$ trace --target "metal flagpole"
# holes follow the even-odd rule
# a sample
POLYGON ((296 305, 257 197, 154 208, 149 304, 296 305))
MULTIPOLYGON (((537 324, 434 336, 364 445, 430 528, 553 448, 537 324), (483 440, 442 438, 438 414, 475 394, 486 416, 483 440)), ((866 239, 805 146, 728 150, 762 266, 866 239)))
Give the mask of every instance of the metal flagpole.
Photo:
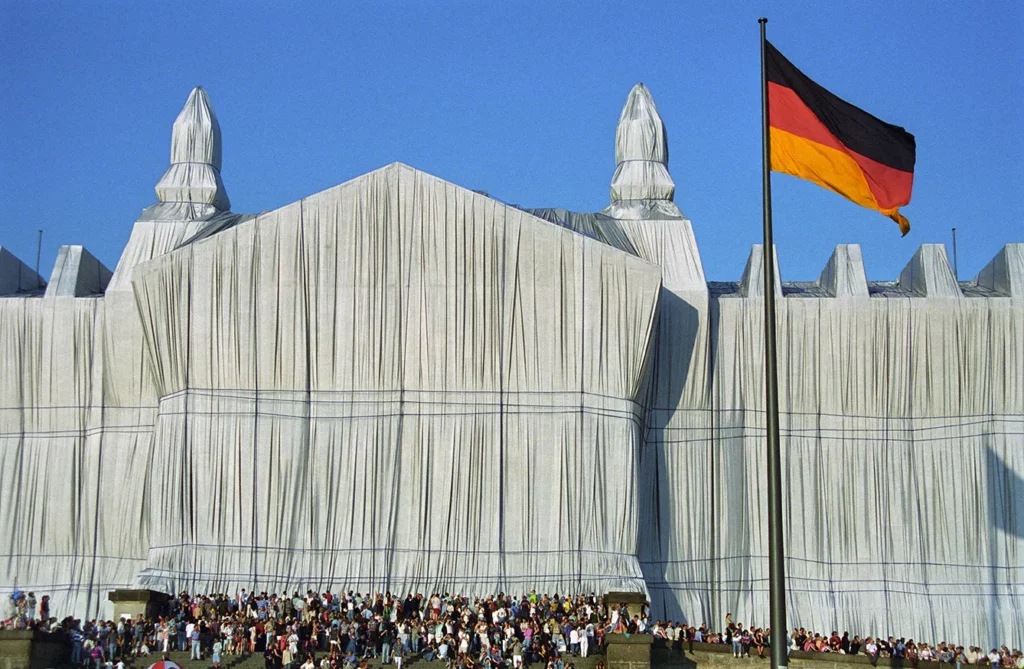
POLYGON ((957 253, 956 228, 954 226, 952 229, 952 240, 953 262, 954 274, 957 281, 959 280, 958 274, 957 253))
POLYGON ((781 669, 788 666, 785 581, 781 479, 781 465, 778 408, 778 387, 775 300, 774 252, 772 226, 770 167, 770 124, 768 98, 766 28, 767 18, 760 18, 761 76, 762 95, 763 231, 764 309, 765 341, 765 381, 768 473, 768 519, 771 651, 771 669, 781 669))
POLYGON ((41 245, 43 233, 43 229, 38 229, 37 244, 37 254, 35 267, 35 271, 38 276, 40 267, 41 245))

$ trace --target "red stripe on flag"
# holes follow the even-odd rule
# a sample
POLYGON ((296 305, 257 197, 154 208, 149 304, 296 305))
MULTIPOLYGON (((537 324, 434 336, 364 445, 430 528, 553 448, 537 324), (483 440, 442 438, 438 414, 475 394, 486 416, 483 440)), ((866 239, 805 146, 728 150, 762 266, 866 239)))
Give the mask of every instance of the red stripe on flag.
POLYGON ((861 168, 878 205, 882 209, 889 209, 905 205, 910 202, 914 173, 903 171, 890 167, 847 149, 847 153, 856 161, 861 168))
POLYGON ((803 102, 793 90, 773 82, 768 82, 770 126, 828 147, 848 152, 848 150, 803 102))
POLYGON ((861 169, 872 193, 880 209, 889 209, 907 204, 910 199, 913 180, 913 173, 895 169, 871 159, 850 149, 840 142, 805 104, 793 90, 777 83, 768 82, 770 126, 834 149, 840 150, 852 157, 861 169))

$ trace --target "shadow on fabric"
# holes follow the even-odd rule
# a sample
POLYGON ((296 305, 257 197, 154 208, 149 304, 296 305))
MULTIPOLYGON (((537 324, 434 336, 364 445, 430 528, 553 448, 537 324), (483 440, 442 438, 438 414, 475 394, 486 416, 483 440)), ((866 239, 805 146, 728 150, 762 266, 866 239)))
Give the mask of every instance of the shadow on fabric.
POLYGON ((687 511, 676 506, 670 507, 663 502, 674 493, 664 488, 672 478, 666 473, 678 466, 685 444, 676 443, 676 432, 665 428, 680 403, 693 370, 697 337, 700 330, 700 312, 682 297, 663 288, 660 297, 657 331, 656 353, 653 362, 653 377, 649 395, 646 445, 642 452, 646 461, 641 469, 644 479, 638 487, 641 519, 639 553, 645 579, 651 591, 651 603, 662 602, 661 610, 654 609, 655 615, 678 620, 684 617, 676 597, 662 596, 656 590, 667 588, 673 576, 674 563, 666 561, 677 543, 673 533, 678 524, 673 516, 687 511))
POLYGON ((1019 475, 988 446, 985 452, 986 489, 989 493, 987 501, 989 526, 989 563, 991 594, 990 601, 990 646, 997 647, 1006 640, 999 640, 1000 635, 995 623, 999 618, 997 607, 1001 588, 1010 590, 1004 595, 1013 606, 1012 584, 1015 574, 1006 568, 1012 566, 1007 552, 1001 565, 997 564, 997 553, 1007 550, 1005 537, 1002 542, 998 535, 1000 531, 1009 537, 1024 538, 1024 479, 1019 475))

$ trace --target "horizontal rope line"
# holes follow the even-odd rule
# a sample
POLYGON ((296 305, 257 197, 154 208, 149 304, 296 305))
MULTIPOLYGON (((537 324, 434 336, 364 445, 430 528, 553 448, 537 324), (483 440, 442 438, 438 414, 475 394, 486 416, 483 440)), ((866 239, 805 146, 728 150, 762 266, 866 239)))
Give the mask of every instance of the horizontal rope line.
MULTIPOLYGON (((866 415, 847 413, 815 412, 803 412, 780 410, 780 416, 832 417, 846 419, 864 419, 889 422, 895 421, 943 420, 990 418, 1003 421, 1024 423, 1024 415, 995 412, 935 416, 927 415, 896 416, 866 415)), ((468 391, 419 389, 415 390, 316 390, 311 393, 334 394, 347 393, 354 394, 373 393, 418 394, 422 393, 451 394, 472 394, 476 393, 512 395, 521 394, 544 395, 562 394, 600 397, 640 405, 636 400, 599 393, 571 391, 468 391)), ((25 412, 74 409, 79 410, 127 411, 132 410, 158 410, 158 405, 101 405, 34 405, 0 406, 0 411, 16 411, 25 412)), ((685 407, 651 407, 648 411, 655 412, 719 414, 724 413, 748 413, 763 414, 766 410, 757 408, 685 407)), ((179 396, 184 393, 203 394, 209 390, 211 396, 221 396, 220 391, 239 392, 256 392, 251 389, 232 388, 220 389, 193 389, 175 391, 162 397, 161 401, 179 396)), ((260 393, 291 393, 308 395, 306 390, 261 390, 260 393)), ((275 398, 281 401, 306 402, 303 398, 275 398)), ((381 400, 350 400, 348 402, 378 402, 381 400)), ((415 403, 419 400, 403 399, 404 403, 415 403)), ((239 399, 253 399, 246 396, 238 396, 239 399)), ((674 429, 670 428, 655 428, 651 429, 674 429)))
MULTIPOLYGON (((993 412, 935 416, 925 415, 898 416, 866 415, 843 413, 780 411, 780 415, 791 416, 828 417, 844 419, 861 419, 887 422, 898 421, 974 419, 985 418, 1011 422, 1024 422, 1024 417, 1016 414, 993 412)), ((580 395, 598 397, 635 404, 641 404, 636 400, 624 397, 584 391, 481 391, 421 390, 345 390, 341 391, 315 390, 311 394, 407 394, 463 394, 544 395, 580 395)), ((0 411, 31 412, 57 410, 91 410, 108 412, 119 411, 158 410, 160 405, 115 405, 93 404, 43 405, 27 404, 23 405, 0 406, 0 411)), ((649 411, 684 413, 718 414, 723 413, 765 413, 764 409, 753 408, 689 407, 651 407, 649 411)), ((221 392, 256 392, 251 389, 225 389, 196 389, 176 391, 162 397, 160 401, 177 397, 187 392, 195 395, 253 400, 252 395, 225 395, 221 392)), ((306 390, 260 390, 259 394, 284 393, 300 394, 304 396, 295 398, 259 398, 261 402, 272 401, 308 402, 306 390)), ((400 400, 353 400, 333 400, 333 402, 358 403, 369 403, 400 400)), ((407 403, 416 403, 422 401, 405 398, 400 401, 407 403)))
MULTIPOLYGON (((579 579, 644 581, 643 575, 584 574, 573 572, 564 572, 547 574, 504 575, 500 577, 493 575, 472 577, 467 576, 418 575, 400 578, 394 578, 383 573, 379 576, 352 576, 298 575, 261 572, 255 575, 259 581, 278 580, 286 582, 303 581, 380 581, 408 582, 439 581, 462 583, 498 582, 511 580, 527 582, 532 580, 551 579, 555 580, 574 581, 579 579)), ((174 569, 154 566, 143 570, 139 576, 140 580, 157 573, 195 578, 200 577, 209 577, 222 580, 231 577, 243 577, 248 580, 252 580, 254 575, 252 570, 241 572, 211 572, 194 570, 174 569)))
MULTIPOLYGON (((784 560, 806 562, 823 565, 875 565, 892 566, 899 565, 949 567, 982 568, 1024 569, 1024 565, 999 567, 992 565, 976 565, 960 563, 927 562, 911 561, 879 561, 861 560, 849 561, 831 560, 827 561, 787 555, 784 560)), ((728 556, 657 561, 640 559, 641 564, 671 564, 733 560, 747 560, 751 559, 762 560, 769 559, 766 555, 747 554, 728 556)))
MULTIPOLYGON (((34 432, 30 431, 24 432, 0 433, 0 439, 21 439, 30 440, 34 438, 61 439, 73 439, 83 437, 89 437, 106 434, 113 435, 150 435, 154 434, 153 426, 146 426, 137 429, 113 430, 99 428, 94 430, 72 430, 56 432, 34 432)), ((45 446, 44 443, 38 446, 45 446)))
POLYGON ((41 584, 35 584, 17 585, 19 589, 27 591, 32 590, 64 590, 68 591, 75 590, 83 591, 112 588, 119 589, 132 589, 134 586, 130 583, 97 583, 65 584, 54 584, 45 583, 41 584))
MULTIPOLYGON (((582 411, 626 419, 637 416, 632 412, 584 406, 549 407, 537 407, 537 411, 502 411, 496 407, 492 410, 480 411, 446 411, 426 412, 422 411, 373 413, 344 415, 304 414, 292 414, 259 410, 259 417, 268 416, 304 420, 310 419, 325 420, 347 420, 351 419, 432 416, 483 416, 517 414, 526 415, 547 414, 578 413, 582 411)), ((254 412, 235 410, 226 410, 218 411, 206 409, 191 408, 187 410, 161 412, 160 416, 189 416, 193 415, 236 416, 252 417, 254 412)))
MULTIPOLYGON (((929 437, 900 437, 887 434, 884 438, 876 435, 863 436, 851 435, 823 435, 819 438, 807 435, 789 435, 780 430, 780 437, 791 437, 795 439, 806 439, 818 445, 824 440, 849 441, 868 441, 886 443, 923 443, 945 441, 954 441, 982 437, 1005 436, 1009 437, 1024 436, 1024 432, 988 431, 929 437)), ((692 443, 697 442, 721 442, 725 440, 740 439, 755 439, 765 436, 766 430, 750 434, 682 441, 674 441, 651 439, 646 439, 646 446, 661 446, 692 443)), ((799 448, 801 444, 783 443, 784 448, 799 448)), ((723 448, 731 446, 728 444, 720 444, 723 448)))
POLYGON ((348 552, 376 552, 384 554, 389 552, 455 554, 465 554, 469 555, 480 554, 494 555, 527 554, 574 554, 583 553, 616 556, 629 559, 636 559, 635 555, 618 551, 604 551, 596 549, 580 549, 576 548, 541 550, 530 549, 517 551, 511 550, 438 549, 434 548, 415 549, 411 548, 356 547, 344 548, 302 548, 271 546, 238 546, 222 544, 198 543, 181 543, 149 547, 151 551, 187 548, 203 548, 239 550, 248 553, 253 551, 276 552, 296 552, 300 553, 315 552, 341 553, 348 552))
MULTIPOLYGON (((437 407, 438 412, 443 412, 445 407, 478 407, 484 409, 498 409, 510 407, 532 409, 557 409, 578 410, 581 406, 599 409, 605 411, 636 415, 643 414, 642 408, 634 403, 622 401, 623 404, 635 404, 633 408, 617 408, 594 404, 579 403, 573 404, 559 403, 541 404, 521 402, 489 402, 485 403, 457 402, 432 402, 394 399, 374 402, 357 402, 332 401, 326 402, 318 401, 302 402, 300 406, 308 406, 314 408, 321 406, 350 406, 356 404, 375 406, 382 405, 424 405, 437 407)), ((232 398, 226 402, 237 403, 258 404, 250 399, 238 399, 232 398)), ((175 411, 161 410, 159 415, 174 415, 184 411, 175 411)), ((200 404, 208 406, 219 402, 192 402, 191 407, 200 404)), ((275 404, 279 401, 267 399, 259 402, 263 403, 275 404)), ((234 413, 246 413, 237 409, 234 413)), ((287 401, 291 403, 300 403, 296 401, 287 401)), ((227 410, 219 413, 229 413, 227 410)), ((190 408, 189 413, 194 410, 190 408)))
MULTIPOLYGON (((1015 414, 996 412, 972 413, 951 415, 920 415, 898 416, 866 415, 847 413, 836 413, 816 411, 800 411, 784 410, 780 408, 779 416, 823 416, 852 419, 864 419, 890 421, 905 420, 949 420, 953 418, 970 418, 997 417, 1020 421, 1024 421, 1024 417, 1015 414)), ((749 413, 762 414, 766 413, 765 408, 749 407, 652 407, 650 411, 717 413, 749 413)))
POLYGON ((130 557, 103 555, 96 555, 86 552, 80 553, 69 553, 65 554, 59 553, 0 553, 0 557, 21 558, 36 558, 43 559, 70 558, 87 560, 100 559, 122 560, 133 561, 147 561, 147 557, 136 558, 130 557))
POLYGON ((179 165, 203 165, 208 166, 219 172, 221 168, 217 168, 213 163, 201 161, 176 161, 170 163, 170 166, 179 165))
MULTIPOLYGON (((892 433, 909 432, 914 433, 918 432, 956 429, 989 425, 994 421, 1013 423, 1020 422, 1024 427, 1024 418, 1019 420, 1011 419, 990 418, 990 419, 925 426, 891 427, 848 427, 844 426, 800 427, 780 427, 780 432, 787 434, 818 433, 831 432, 892 433)), ((663 426, 649 426, 652 430, 673 431, 707 431, 722 432, 736 430, 745 430, 766 431, 763 426, 745 424, 741 425, 718 425, 714 427, 702 426, 681 426, 677 427, 663 426)))
POLYGON ((27 405, 7 406, 0 406, 0 411, 32 411, 55 410, 89 410, 109 412, 120 411, 157 410, 160 405, 126 405, 116 404, 108 405, 100 404, 78 405, 45 405, 25 404, 27 405))
MULTIPOLYGON (((859 590, 850 594, 869 594, 890 595, 895 594, 932 599, 940 597, 960 596, 964 593, 940 593, 916 592, 893 589, 874 589, 872 590, 859 590)), ((715 590, 719 592, 748 593, 759 593, 768 594, 768 587, 747 588, 723 587, 715 590)), ((787 588, 787 593, 800 593, 818 595, 828 594, 840 596, 844 593, 829 593, 825 591, 811 589, 787 588)), ((649 584, 646 586, 651 590, 662 590, 675 591, 679 590, 686 592, 685 588, 667 585, 649 584)), ((973 594, 1001 599, 1024 599, 1024 595, 996 595, 982 592, 973 594)), ((955 610, 964 610, 977 611, 977 604, 971 605, 969 597, 964 606, 955 610)))
MULTIPOLYGON (((986 586, 1012 588, 1019 584, 1009 582, 1003 583, 994 583, 989 581, 977 582, 947 581, 932 581, 924 582, 900 579, 844 579, 840 578, 804 577, 787 574, 786 581, 794 580, 811 582, 828 583, 837 586, 850 583, 891 583, 904 586, 915 586, 924 588, 948 586, 962 586, 966 587, 981 586, 986 586)), ((705 588, 712 588, 719 583, 757 583, 770 582, 768 577, 755 578, 710 579, 646 581, 649 583, 664 584, 705 588)), ((851 590, 851 592, 860 592, 863 590, 851 590)))
MULTIPOLYGON (((186 394, 197 395, 222 396, 226 393, 248 393, 237 397, 251 399, 253 394, 270 395, 277 393, 297 395, 294 399, 280 398, 286 401, 307 402, 310 395, 337 395, 341 394, 358 395, 384 395, 391 394, 405 396, 422 394, 459 395, 493 395, 505 398, 516 395, 562 395, 600 397, 623 402, 638 403, 636 399, 603 393, 576 389, 554 390, 502 390, 442 389, 349 389, 341 390, 319 389, 269 389, 257 390, 253 388, 221 388, 191 387, 174 391, 160 398, 160 402, 186 394)), ((364 400, 351 399, 342 401, 359 402, 380 402, 376 399, 364 400)), ((417 400, 405 399, 402 401, 413 402, 417 400)), ((231 398, 235 395, 225 395, 231 398)))

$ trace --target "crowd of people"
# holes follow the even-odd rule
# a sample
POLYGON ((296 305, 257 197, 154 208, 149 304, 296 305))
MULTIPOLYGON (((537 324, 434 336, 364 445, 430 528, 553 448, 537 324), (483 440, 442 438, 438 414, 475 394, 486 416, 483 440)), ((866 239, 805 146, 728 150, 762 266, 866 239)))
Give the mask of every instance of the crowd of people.
MULTIPOLYGON (((437 661, 456 669, 518 669, 524 665, 542 665, 548 669, 573 669, 574 660, 602 652, 609 634, 651 634, 657 644, 679 653, 700 643, 727 644, 735 657, 766 657, 773 638, 770 630, 734 621, 729 613, 721 630, 650 619, 647 607, 603 600, 595 595, 551 596, 534 591, 521 596, 498 595, 478 598, 436 593, 429 596, 344 593, 269 594, 242 591, 236 595, 190 595, 184 592, 169 601, 161 616, 111 621, 58 620, 49 615, 49 598, 16 591, 11 600, 11 614, 2 627, 31 628, 69 635, 72 663, 90 669, 122 669, 134 658, 175 651, 188 652, 191 659, 207 661, 218 669, 226 656, 262 655, 267 669, 365 669, 371 660, 400 669, 409 660, 437 661)), ((945 642, 934 645, 903 639, 818 634, 801 628, 784 637, 788 650, 865 656, 875 665, 880 658, 895 658, 913 666, 925 660, 961 665, 989 665, 989 669, 1024 669, 1024 657, 1019 650, 968 648, 945 642)))
MULTIPOLYGON (((1024 669, 1024 653, 1017 649, 1010 650, 1006 644, 987 653, 979 646, 964 647, 948 642, 941 642, 935 645, 904 638, 861 637, 844 631, 842 635, 835 631, 825 635, 802 628, 792 630, 785 640, 788 652, 799 651, 810 653, 832 653, 848 655, 863 655, 875 666, 880 658, 900 661, 901 665, 917 666, 921 662, 934 662, 956 664, 958 669, 964 665, 987 665, 992 669, 1024 669)), ((680 644, 674 638, 681 637, 681 643, 698 642, 730 644, 734 657, 751 657, 752 648, 757 657, 765 658, 771 639, 770 630, 733 622, 731 612, 726 616, 724 632, 712 632, 704 624, 698 628, 681 626, 673 630, 671 624, 662 630, 655 623, 654 636, 662 635, 675 647, 680 644)))

